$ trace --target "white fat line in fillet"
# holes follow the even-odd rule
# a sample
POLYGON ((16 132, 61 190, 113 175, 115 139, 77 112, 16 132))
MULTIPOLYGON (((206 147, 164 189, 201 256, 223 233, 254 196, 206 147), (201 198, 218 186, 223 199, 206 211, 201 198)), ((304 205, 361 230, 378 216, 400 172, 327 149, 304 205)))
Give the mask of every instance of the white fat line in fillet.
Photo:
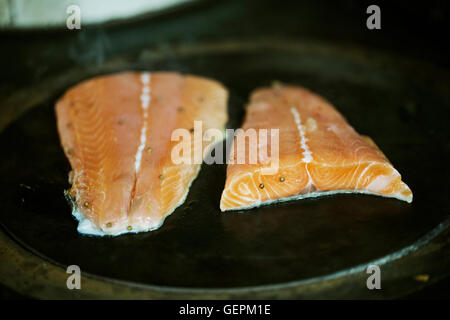
POLYGON ((150 79, 151 81, 150 73, 145 72, 141 74, 141 78, 142 88, 140 97, 142 112, 143 110, 143 124, 141 128, 140 139, 140 144, 138 147, 137 152, 135 158, 135 171, 137 176, 140 169, 142 158, 142 152, 145 147, 146 143, 146 139, 148 116, 148 107, 150 103, 151 98, 150 93, 151 92, 150 87, 150 79))
POLYGON ((313 184, 312 178, 309 172, 308 165, 312 160, 312 153, 306 143, 307 141, 306 134, 304 126, 301 125, 301 118, 299 113, 295 107, 291 107, 291 113, 293 114, 296 125, 299 133, 300 139, 300 145, 303 150, 305 151, 301 154, 303 154, 303 158, 302 160, 305 164, 305 169, 308 176, 309 180, 305 188, 307 188, 313 184))
POLYGON ((306 143, 307 141, 306 134, 304 126, 301 125, 301 120, 299 112, 293 107, 291 107, 291 113, 293 114, 294 118, 300 137, 300 142, 301 148, 305 151, 301 154, 303 154, 303 160, 306 164, 312 161, 312 153, 306 143))
POLYGON ((366 173, 370 168, 371 167, 376 163, 373 162, 369 164, 366 167, 361 173, 355 185, 355 189, 359 188, 360 181, 364 176, 366 173))
MULTIPOLYGON (((251 197, 245 196, 241 194, 235 192, 232 187, 235 183, 239 183, 239 181, 238 179, 242 176, 239 176, 235 177, 230 184, 230 194, 242 201, 239 201, 233 198, 233 201, 242 204, 254 201, 256 200, 251 197), (234 180, 238 180, 238 181, 233 181, 234 180)), ((255 182, 251 173, 247 172, 248 173, 244 174, 249 176, 254 188, 254 189, 258 191, 258 187, 255 182)), ((261 196, 260 192, 257 192, 258 196, 257 202, 261 200, 261 196)), ((250 186, 246 185, 247 189, 248 188, 250 186)), ((225 197, 228 198, 228 196, 225 197)))

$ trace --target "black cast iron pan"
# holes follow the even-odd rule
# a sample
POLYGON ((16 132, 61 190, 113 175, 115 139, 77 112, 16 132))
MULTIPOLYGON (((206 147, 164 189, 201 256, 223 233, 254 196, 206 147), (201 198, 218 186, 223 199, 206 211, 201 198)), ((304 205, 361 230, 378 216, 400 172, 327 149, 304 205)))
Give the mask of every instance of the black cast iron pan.
POLYGON ((374 297, 395 297, 405 295, 448 274, 449 179, 448 166, 450 129, 447 123, 450 104, 450 76, 424 63, 356 48, 269 39, 256 41, 231 41, 170 48, 171 55, 160 49, 150 49, 121 56, 106 62, 100 67, 68 70, 4 99, 2 130, 0 137, 0 220, 3 232, 0 238, 0 281, 24 294, 37 297, 158 298, 213 298, 374 297), (62 191, 68 188, 67 175, 70 168, 59 143, 54 112, 54 102, 70 86, 89 77, 128 69, 137 70, 172 70, 215 78, 230 89, 229 128, 240 127, 249 93, 255 88, 278 80, 305 86, 329 99, 360 133, 371 136, 397 168, 414 193, 413 204, 367 195, 338 195, 274 205, 241 212, 220 213, 219 202, 225 179, 225 165, 204 165, 184 204, 171 215, 160 229, 147 233, 102 238, 83 236, 76 232, 76 224, 62 191), (80 291, 67 290, 65 268, 69 265, 78 265, 82 269, 84 288, 80 291), (383 273, 383 290, 368 291, 366 267, 372 263, 379 264, 383 273), (415 277, 425 273, 428 277, 415 277))

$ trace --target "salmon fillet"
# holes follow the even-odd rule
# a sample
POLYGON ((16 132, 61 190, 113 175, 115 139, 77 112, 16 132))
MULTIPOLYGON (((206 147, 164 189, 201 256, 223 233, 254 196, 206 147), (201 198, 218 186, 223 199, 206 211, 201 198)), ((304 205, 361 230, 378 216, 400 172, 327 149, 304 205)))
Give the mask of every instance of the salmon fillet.
MULTIPOLYGON (((201 121, 203 130, 214 128, 223 131, 227 120, 226 106, 228 94, 225 88, 217 82, 196 76, 165 72, 125 72, 118 74, 98 77, 83 82, 67 91, 56 104, 57 125, 62 146, 72 168, 69 178, 72 188, 66 192, 73 205, 73 214, 80 222, 78 228, 79 233, 95 235, 118 235, 123 233, 153 230, 161 226, 165 218, 184 202, 191 183, 198 174, 201 162, 189 162, 176 164, 172 161, 171 152, 177 141, 172 141, 172 133, 177 129, 185 129, 188 135, 194 136, 194 121, 201 121)), ((203 141, 200 136, 200 148, 206 149, 216 141, 203 141)), ((190 146, 195 145, 192 138, 190 146)))
POLYGON ((238 151, 235 145, 240 133, 235 137, 227 171, 226 183, 221 198, 220 207, 222 211, 249 208, 280 201, 337 193, 365 193, 395 198, 408 202, 412 202, 412 193, 408 186, 401 180, 401 176, 371 139, 358 134, 335 108, 323 98, 301 87, 280 85, 270 88, 264 88, 254 91, 251 96, 242 130, 279 129, 279 139, 274 141, 267 139, 257 145, 245 140, 246 147, 238 151), (264 145, 269 151, 278 149, 278 171, 268 174, 262 170, 268 166, 263 158, 254 163, 238 163, 237 159, 239 155, 248 160, 249 156, 248 150, 261 148, 264 145))

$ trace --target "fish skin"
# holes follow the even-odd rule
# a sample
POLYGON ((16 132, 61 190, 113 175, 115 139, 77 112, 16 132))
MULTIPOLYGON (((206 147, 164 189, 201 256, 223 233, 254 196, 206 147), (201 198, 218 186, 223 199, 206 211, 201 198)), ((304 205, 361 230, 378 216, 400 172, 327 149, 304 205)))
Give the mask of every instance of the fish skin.
MULTIPOLYGON (((373 141, 368 137, 359 135, 330 103, 318 95, 302 87, 289 85, 279 85, 275 87, 257 89, 252 93, 242 129, 279 129, 279 168, 277 173, 272 175, 262 174, 261 169, 266 166, 260 163, 254 164, 238 164, 234 162, 238 154, 236 148, 231 154, 231 162, 227 168, 227 176, 220 203, 220 211, 247 209, 270 203, 337 193, 363 193, 395 198, 412 203, 412 193, 408 186, 401 180, 401 176, 373 141)), ((269 138, 266 145, 269 150, 273 147, 269 138)), ((250 147, 247 140, 245 151, 250 147)))
MULTIPOLYGON (((149 73, 149 92, 150 100, 147 110, 147 118, 144 117, 142 97, 143 91, 142 72, 123 72, 117 74, 102 76, 87 80, 68 90, 56 104, 55 108, 61 144, 72 168, 69 181, 73 185, 67 193, 73 203, 73 214, 80 222, 78 232, 96 235, 118 235, 123 233, 149 231, 160 227, 167 216, 183 203, 191 184, 197 175, 201 164, 173 164, 171 158, 171 149, 177 142, 171 141, 171 134, 175 129, 182 128, 189 130, 193 125, 194 120, 203 120, 203 130, 210 128, 224 130, 227 119, 226 111, 228 94, 225 88, 218 82, 204 78, 190 75, 183 75, 173 72, 161 72, 149 73), (142 151, 139 170, 136 171, 137 155, 144 123, 146 123, 145 145, 142 151)), ((215 141, 208 143, 203 143, 202 148, 206 148, 215 141)))

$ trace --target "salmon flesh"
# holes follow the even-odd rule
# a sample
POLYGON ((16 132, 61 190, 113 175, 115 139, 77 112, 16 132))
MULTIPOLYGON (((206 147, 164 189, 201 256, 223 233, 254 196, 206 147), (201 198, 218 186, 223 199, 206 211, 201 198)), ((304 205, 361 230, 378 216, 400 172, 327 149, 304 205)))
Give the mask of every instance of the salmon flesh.
MULTIPOLYGON (((227 91, 222 85, 215 81, 195 76, 168 72, 125 72, 91 79, 68 90, 56 105, 57 124, 62 146, 72 168, 69 178, 72 188, 66 192, 73 205, 73 215, 79 220, 78 231, 83 234, 98 235, 113 235, 154 230, 161 226, 165 218, 184 202, 191 184, 198 174, 202 162, 173 163, 171 155, 173 147, 178 143, 171 138, 175 129, 183 129, 190 135, 194 136, 194 121, 201 121, 204 130, 213 128, 224 131, 227 118, 227 91)), ((200 141, 200 148, 207 148, 217 141, 200 141)))
MULTIPOLYGON (((266 139, 258 144, 251 144, 246 140, 246 147, 238 150, 234 147, 239 135, 234 138, 232 152, 229 161, 226 180, 219 207, 223 211, 250 208, 275 202, 338 193, 364 193, 395 198, 411 203, 413 197, 410 188, 403 182, 399 173, 370 138, 358 134, 335 108, 323 98, 299 86, 278 85, 271 88, 258 89, 252 93, 243 127, 244 132, 248 129, 279 129, 279 140, 266 139), (259 148, 264 147, 268 150, 278 150, 278 170, 269 174, 261 169, 268 167, 259 157, 257 163, 238 163, 237 158, 241 153, 253 149, 260 155, 259 148)), ((242 159, 248 159, 248 154, 242 155, 242 159)))

